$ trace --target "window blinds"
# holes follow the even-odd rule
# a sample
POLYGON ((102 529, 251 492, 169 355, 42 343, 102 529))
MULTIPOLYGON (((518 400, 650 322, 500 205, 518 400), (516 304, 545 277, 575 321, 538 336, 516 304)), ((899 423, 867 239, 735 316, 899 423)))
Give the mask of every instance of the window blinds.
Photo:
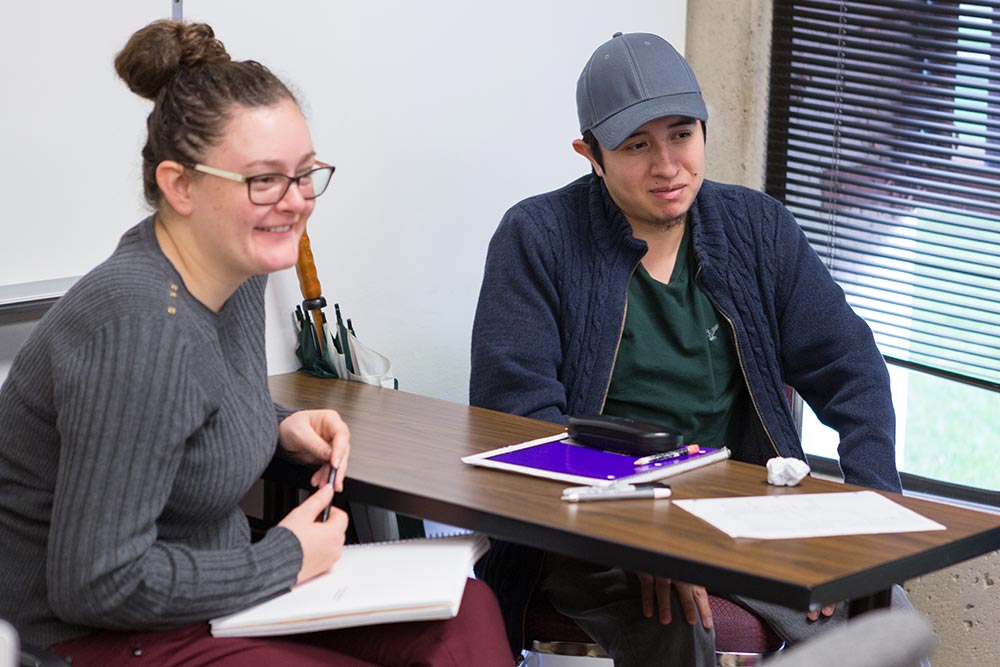
POLYGON ((939 0, 775 0, 766 189, 789 207, 857 311, 871 325, 883 354, 890 360, 1000 391, 1000 0, 967 3, 939 0))

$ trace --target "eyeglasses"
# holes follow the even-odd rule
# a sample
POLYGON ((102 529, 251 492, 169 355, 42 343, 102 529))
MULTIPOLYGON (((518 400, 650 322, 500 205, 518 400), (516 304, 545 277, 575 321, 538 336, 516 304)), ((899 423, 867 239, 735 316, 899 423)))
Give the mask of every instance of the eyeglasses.
POLYGON ((282 200, 293 182, 297 185, 304 199, 309 200, 317 198, 326 191, 336 167, 317 162, 318 166, 298 176, 291 177, 281 173, 270 173, 248 176, 199 164, 189 165, 196 171, 246 184, 249 199, 254 205, 274 205, 282 200))

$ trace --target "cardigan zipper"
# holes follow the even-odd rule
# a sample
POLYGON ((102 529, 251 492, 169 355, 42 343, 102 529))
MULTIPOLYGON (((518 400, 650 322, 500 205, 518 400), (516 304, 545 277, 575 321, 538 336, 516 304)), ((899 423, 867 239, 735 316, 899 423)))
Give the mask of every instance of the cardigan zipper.
POLYGON ((616 363, 628 310, 628 287, 639 263, 638 261, 631 270, 629 280, 626 284, 625 305, 621 319, 612 364, 606 382, 598 414, 603 414, 603 410, 605 406, 616 363))
MULTIPOLYGON (((753 407, 758 420, 761 425, 776 456, 780 457, 781 455, 767 426, 763 419, 747 375, 735 327, 731 319, 727 314, 704 289, 703 292, 719 313, 726 321, 732 334, 739 365, 744 382, 753 407)), ((695 276, 696 284, 701 288, 700 281, 701 267, 699 264, 695 276)))

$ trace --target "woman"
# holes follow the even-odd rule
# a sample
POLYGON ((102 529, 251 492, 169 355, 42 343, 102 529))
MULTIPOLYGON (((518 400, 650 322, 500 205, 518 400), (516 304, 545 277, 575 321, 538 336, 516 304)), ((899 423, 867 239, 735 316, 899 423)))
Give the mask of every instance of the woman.
POLYGON ((142 154, 144 194, 155 214, 125 233, 111 257, 80 280, 40 323, 15 360, 0 396, 0 616, 14 622, 25 641, 48 647, 80 667, 123 664, 226 665, 511 664, 496 603, 483 584, 470 581, 458 617, 444 622, 384 625, 285 638, 219 639, 210 637, 206 620, 248 607, 331 568, 341 553, 348 517, 335 509, 326 521, 315 520, 334 495, 325 480, 331 465, 338 471, 333 487, 342 489, 349 453, 349 430, 334 410, 288 412, 271 402, 266 380, 263 297, 266 274, 295 265, 302 230, 334 170, 317 162, 308 128, 293 94, 269 71, 255 61, 233 62, 208 25, 160 21, 135 33, 115 60, 116 71, 134 93, 154 101, 142 154), (256 543, 250 544, 248 525, 237 504, 274 455, 277 443, 283 454, 319 466, 311 481, 321 488, 256 543))

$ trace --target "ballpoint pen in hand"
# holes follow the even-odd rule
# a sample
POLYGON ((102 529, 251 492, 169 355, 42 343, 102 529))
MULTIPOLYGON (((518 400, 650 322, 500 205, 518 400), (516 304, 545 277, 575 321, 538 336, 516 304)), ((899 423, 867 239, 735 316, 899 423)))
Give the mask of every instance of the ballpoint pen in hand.
POLYGON ((667 460, 684 456, 692 455, 697 453, 701 450, 698 444, 692 444, 676 449, 647 456, 637 459, 633 462, 633 466, 638 467, 648 465, 667 460))
MULTIPOLYGON (((328 478, 328 484, 332 487, 334 483, 336 477, 337 469, 331 466, 328 478)), ((332 497, 331 499, 331 504, 326 507, 323 512, 321 517, 321 521, 325 522, 328 520, 330 512, 330 508, 332 505, 332 497)))

